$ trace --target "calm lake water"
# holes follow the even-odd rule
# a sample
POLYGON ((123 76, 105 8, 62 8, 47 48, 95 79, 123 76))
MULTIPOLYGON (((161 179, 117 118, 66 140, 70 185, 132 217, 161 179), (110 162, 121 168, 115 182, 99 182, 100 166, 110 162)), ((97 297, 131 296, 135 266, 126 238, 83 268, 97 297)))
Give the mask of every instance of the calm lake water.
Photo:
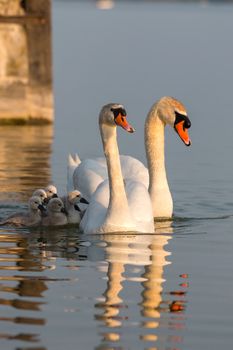
POLYGON ((97 119, 101 106, 111 101, 123 102, 128 112, 128 118, 138 132, 131 136, 119 130, 119 146, 122 154, 130 154, 146 162, 143 141, 143 126, 146 114, 153 103, 163 95, 171 95, 181 100, 186 105, 192 124, 190 132, 193 144, 187 149, 170 128, 166 129, 166 158, 168 178, 174 201, 174 220, 156 224, 156 235, 122 235, 84 236, 75 228, 45 229, 24 229, 0 228, 0 310, 0 329, 1 349, 30 350, 76 349, 115 350, 174 350, 231 349, 233 342, 232 266, 233 262, 233 172, 232 159, 233 101, 232 96, 233 84, 232 5, 199 3, 177 4, 119 2, 112 11, 100 11, 90 2, 53 1, 54 70, 56 111, 54 127, 0 127, 0 216, 4 217, 25 207, 28 199, 34 189, 54 182, 62 195, 66 190, 66 165, 68 152, 78 152, 81 158, 102 155, 97 119))

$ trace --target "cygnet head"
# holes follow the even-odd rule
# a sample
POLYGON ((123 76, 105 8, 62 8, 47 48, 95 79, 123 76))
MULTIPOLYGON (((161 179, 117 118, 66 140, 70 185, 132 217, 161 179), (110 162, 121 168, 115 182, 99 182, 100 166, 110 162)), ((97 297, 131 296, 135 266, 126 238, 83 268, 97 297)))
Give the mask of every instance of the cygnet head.
POLYGON ((74 191, 70 191, 67 196, 67 199, 70 205, 75 207, 74 208, 78 211, 82 211, 81 210, 78 204, 81 203, 85 204, 89 204, 89 202, 83 197, 82 197, 81 193, 77 190, 72 190, 74 191))
POLYGON ((48 211, 48 212, 53 213, 58 213, 62 212, 66 214, 67 214, 65 209, 64 206, 63 201, 59 198, 52 198, 49 202, 47 207, 48 211))
POLYGON ((47 198, 50 199, 50 198, 54 198, 58 197, 57 192, 57 188, 53 185, 48 185, 45 189, 46 195, 47 193, 47 198))
POLYGON ((72 190, 74 191, 70 191, 67 196, 68 202, 73 205, 74 205, 74 204, 79 202, 81 198, 81 193, 77 190, 72 190))
POLYGON ((128 132, 132 133, 136 130, 128 123, 127 118, 127 114, 125 109, 123 105, 115 103, 111 103, 102 107, 99 117, 99 124, 102 125, 106 125, 116 127, 116 126, 120 126, 125 130, 128 132))
POLYGON ((187 115, 187 113, 186 109, 182 103, 176 99, 172 97, 166 97, 168 96, 161 98, 156 104, 159 118, 166 124, 168 124, 173 127, 180 137, 183 142, 184 142, 186 146, 190 146, 191 145, 191 141, 189 137, 188 130, 191 126, 191 122, 187 115))
POLYGON ((39 208, 39 210, 43 210, 44 208, 42 204, 42 202, 41 197, 37 196, 33 196, 29 199, 28 203, 29 207, 30 210, 37 211, 39 208))
POLYGON ((45 191, 46 190, 40 189, 38 189, 33 192, 33 196, 37 196, 41 198, 42 204, 45 200, 46 198, 47 200, 47 195, 45 191))

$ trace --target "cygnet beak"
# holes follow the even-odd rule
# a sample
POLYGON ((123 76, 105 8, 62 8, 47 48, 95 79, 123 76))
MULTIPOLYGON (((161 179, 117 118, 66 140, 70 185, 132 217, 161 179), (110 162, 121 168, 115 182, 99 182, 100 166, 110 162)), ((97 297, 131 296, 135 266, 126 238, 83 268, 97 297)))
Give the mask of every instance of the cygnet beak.
POLYGON ((47 205, 49 201, 49 199, 48 198, 44 198, 43 203, 45 205, 47 205))
POLYGON ((82 197, 80 200, 80 203, 89 204, 89 203, 86 199, 82 197))
POLYGON ((65 215, 69 215, 68 214, 67 210, 63 207, 61 208, 61 212, 65 214, 65 215))
POLYGON ((81 210, 77 204, 74 205, 75 210, 77 210, 77 211, 81 212, 81 210))
POLYGON ((40 208, 41 212, 45 212, 46 210, 46 209, 41 203, 38 207, 39 210, 40 208))

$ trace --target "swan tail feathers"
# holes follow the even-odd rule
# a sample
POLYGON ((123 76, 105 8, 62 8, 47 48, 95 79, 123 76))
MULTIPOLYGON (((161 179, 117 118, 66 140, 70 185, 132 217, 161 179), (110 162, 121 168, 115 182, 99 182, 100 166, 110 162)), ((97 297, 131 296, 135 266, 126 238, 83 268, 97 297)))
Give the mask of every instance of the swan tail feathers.
POLYGON ((75 153, 73 157, 75 161, 77 166, 81 163, 81 161, 77 153, 75 153))
POLYGON ((77 167, 81 162, 81 161, 77 153, 73 154, 75 155, 69 154, 68 157, 68 166, 71 167, 77 167))
POLYGON ((67 192, 74 190, 73 175, 75 170, 79 165, 81 162, 80 158, 79 158, 78 154, 74 154, 74 155, 69 154, 68 157, 67 174, 67 192))

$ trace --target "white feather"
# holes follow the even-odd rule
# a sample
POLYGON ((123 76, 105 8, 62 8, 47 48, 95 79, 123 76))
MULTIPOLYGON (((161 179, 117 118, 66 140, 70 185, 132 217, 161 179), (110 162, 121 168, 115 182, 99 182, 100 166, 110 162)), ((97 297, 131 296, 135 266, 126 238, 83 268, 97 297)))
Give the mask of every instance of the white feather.
POLYGON ((120 161, 116 136, 116 125, 112 113, 112 104, 104 106, 100 114, 100 127, 104 150, 108 165, 108 169, 104 158, 90 159, 83 161, 75 170, 73 175, 74 181, 74 187, 81 191, 84 197, 90 202, 88 207, 80 224, 82 231, 86 233, 127 232, 128 231, 154 233, 154 225, 152 209, 150 198, 147 188, 148 186, 148 174, 147 170, 142 163, 130 157, 122 156, 120 161), (130 165, 125 168, 125 178, 123 179, 121 168, 125 164, 130 165), (143 179, 144 183, 137 181, 138 173, 143 179), (109 180, 106 179, 109 172, 109 180))

